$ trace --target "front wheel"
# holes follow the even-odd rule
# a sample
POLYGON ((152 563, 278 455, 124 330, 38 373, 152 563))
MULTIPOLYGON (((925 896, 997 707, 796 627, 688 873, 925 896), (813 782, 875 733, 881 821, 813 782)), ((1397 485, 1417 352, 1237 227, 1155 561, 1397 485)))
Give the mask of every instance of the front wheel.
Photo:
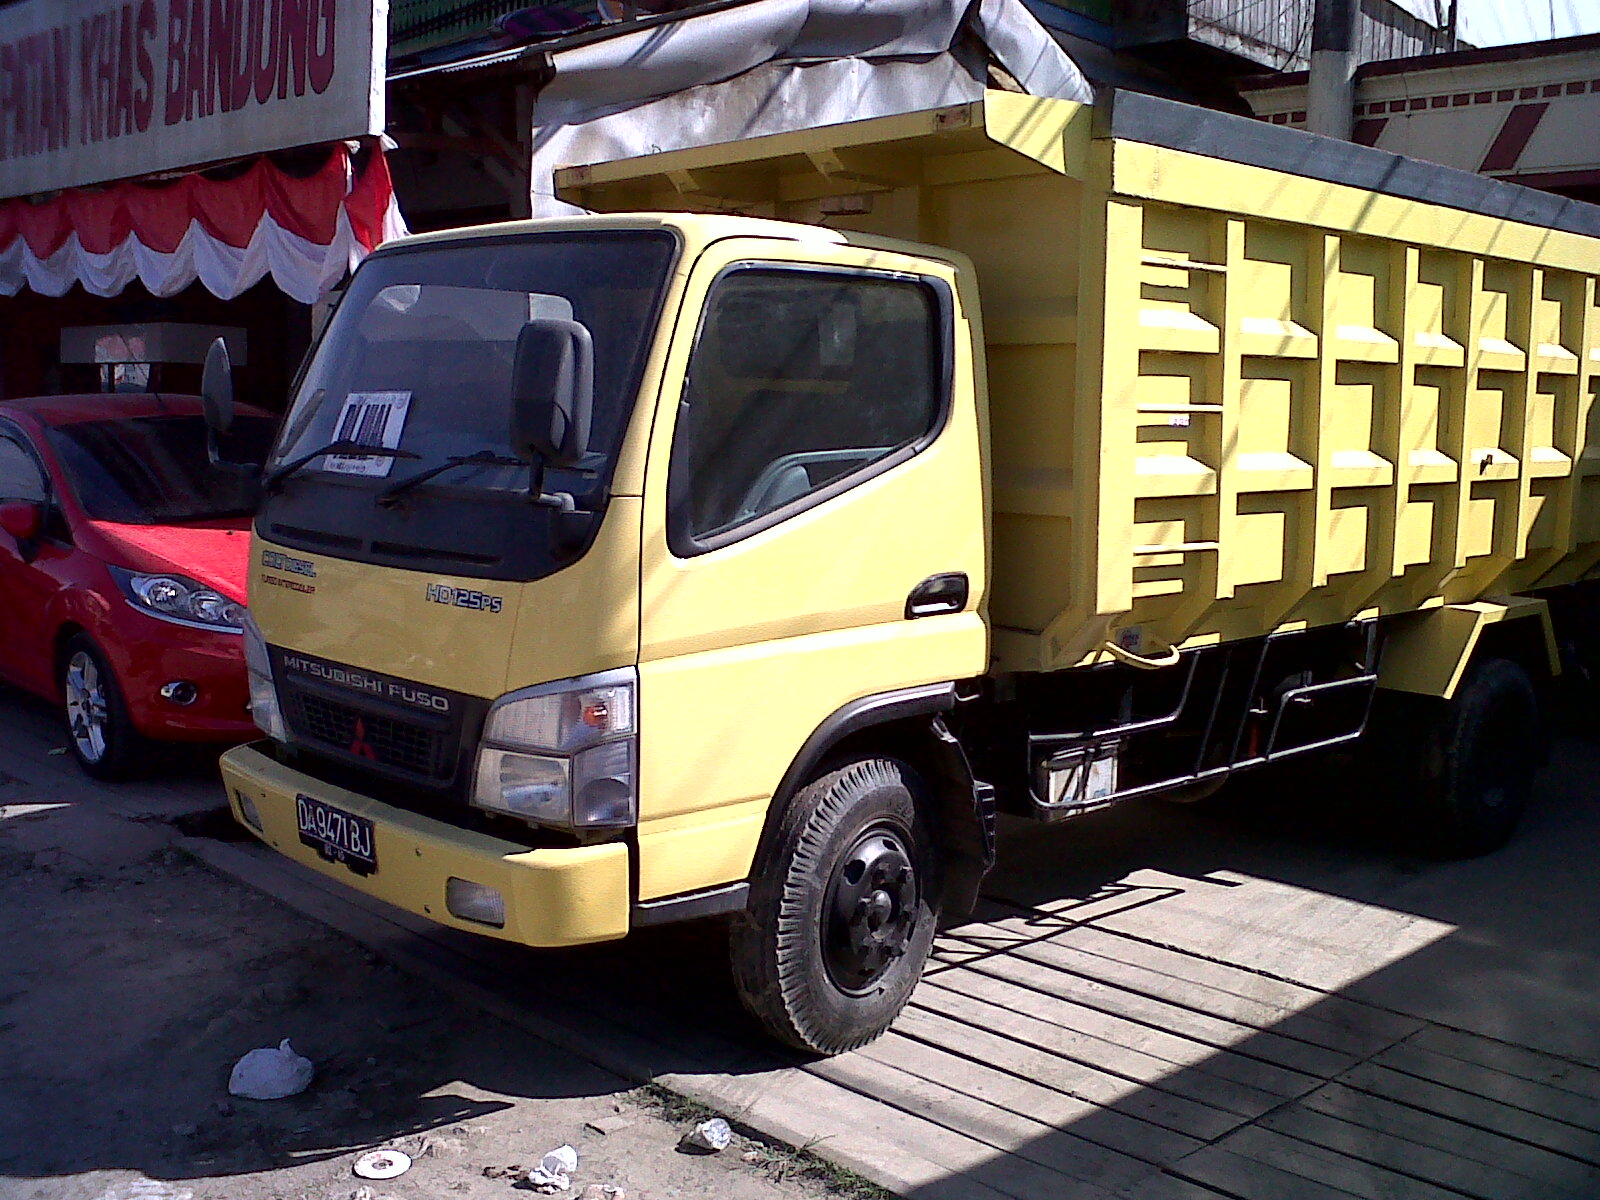
POLYGON ((61 691, 71 750, 84 771, 95 778, 106 780, 127 779, 137 773, 148 743, 133 727, 120 687, 103 654, 91 639, 81 634, 68 641, 60 660, 61 691))
POLYGON ((770 855, 753 880, 749 907, 732 925, 730 950, 735 981, 744 1004, 777 1039, 802 1050, 831 1055, 851 1050, 879 1036, 901 1011, 919 979, 931 945, 939 905, 940 875, 933 839, 924 814, 925 785, 908 765, 889 759, 871 757, 829 772, 802 789, 784 814, 770 855))

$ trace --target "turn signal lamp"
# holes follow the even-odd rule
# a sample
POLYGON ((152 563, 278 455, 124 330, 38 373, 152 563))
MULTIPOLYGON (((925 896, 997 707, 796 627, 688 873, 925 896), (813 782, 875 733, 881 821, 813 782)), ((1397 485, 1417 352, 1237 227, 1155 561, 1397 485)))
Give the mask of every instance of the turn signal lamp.
POLYGON ((487 716, 472 798, 476 806, 518 817, 534 825, 576 831, 626 828, 637 822, 637 731, 635 721, 637 678, 633 667, 515 691, 497 701, 487 716))

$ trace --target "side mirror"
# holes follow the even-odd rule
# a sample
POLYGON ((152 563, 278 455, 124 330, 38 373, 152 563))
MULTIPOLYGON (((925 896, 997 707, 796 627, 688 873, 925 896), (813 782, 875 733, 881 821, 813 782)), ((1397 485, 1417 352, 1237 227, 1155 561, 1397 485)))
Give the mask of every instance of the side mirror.
POLYGON ((231 361, 225 340, 219 336, 212 343, 207 353, 203 369, 201 391, 205 421, 213 436, 225 433, 231 428, 234 416, 234 394, 231 361))
POLYGON ((594 357, 592 337, 587 327, 576 321, 554 318, 539 318, 526 323, 518 336, 512 375, 511 449, 520 457, 559 467, 571 467, 587 455, 594 398, 594 357))
POLYGON ((29 501, 8 501, 0 504, 0 528, 20 543, 31 542, 39 536, 43 526, 44 510, 41 504, 29 501))

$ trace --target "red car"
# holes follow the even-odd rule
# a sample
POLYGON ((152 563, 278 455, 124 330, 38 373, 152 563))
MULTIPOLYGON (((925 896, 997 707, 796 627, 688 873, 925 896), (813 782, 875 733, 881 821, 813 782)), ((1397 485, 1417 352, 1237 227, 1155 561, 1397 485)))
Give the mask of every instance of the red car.
MULTIPOLYGON (((127 777, 144 764, 145 741, 238 741, 253 736, 241 634, 253 498, 252 482, 208 458, 206 429, 198 397, 149 394, 97 394, 0 402, 0 677, 63 704, 73 752, 88 773, 99 778, 127 777)), ((224 450, 227 460, 261 462, 270 446, 277 421, 267 413, 241 406, 224 450)))

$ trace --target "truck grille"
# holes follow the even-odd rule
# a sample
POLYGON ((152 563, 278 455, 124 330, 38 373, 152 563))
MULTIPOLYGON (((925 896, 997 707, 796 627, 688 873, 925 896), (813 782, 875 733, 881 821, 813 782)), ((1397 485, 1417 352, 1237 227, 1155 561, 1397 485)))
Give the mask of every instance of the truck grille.
POLYGON ((286 715, 296 735, 352 757, 369 759, 379 765, 431 780, 447 780, 453 773, 453 741, 447 729, 433 729, 421 723, 345 704, 300 688, 284 688, 286 715))

